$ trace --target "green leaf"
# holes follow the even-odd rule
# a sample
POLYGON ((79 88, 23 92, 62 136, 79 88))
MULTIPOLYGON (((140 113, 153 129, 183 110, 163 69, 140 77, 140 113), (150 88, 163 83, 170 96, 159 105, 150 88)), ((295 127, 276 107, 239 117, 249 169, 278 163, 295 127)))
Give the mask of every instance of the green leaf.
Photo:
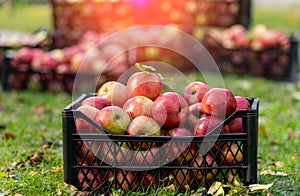
POLYGON ((273 186, 274 182, 273 183, 267 184, 266 185, 260 184, 255 184, 249 185, 249 189, 251 192, 260 191, 265 191, 269 189, 269 188, 273 186))

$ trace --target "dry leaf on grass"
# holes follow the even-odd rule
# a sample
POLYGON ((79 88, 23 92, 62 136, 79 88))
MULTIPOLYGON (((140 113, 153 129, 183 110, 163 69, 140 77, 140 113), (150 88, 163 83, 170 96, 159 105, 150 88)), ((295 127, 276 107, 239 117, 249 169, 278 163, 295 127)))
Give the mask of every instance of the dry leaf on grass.
POLYGON ((207 193, 208 194, 210 194, 214 196, 218 196, 223 195, 221 196, 225 195, 225 192, 222 186, 222 183, 217 181, 213 183, 210 187, 207 193))
POLYGON ((274 182, 273 183, 267 184, 266 185, 262 184, 255 184, 249 185, 249 190, 252 192, 259 191, 263 191, 263 192, 267 190, 271 187, 273 186, 274 182))
POLYGON ((265 170, 261 172, 260 171, 260 175, 264 175, 279 176, 287 176, 288 174, 284 172, 276 172, 272 170, 265 170))

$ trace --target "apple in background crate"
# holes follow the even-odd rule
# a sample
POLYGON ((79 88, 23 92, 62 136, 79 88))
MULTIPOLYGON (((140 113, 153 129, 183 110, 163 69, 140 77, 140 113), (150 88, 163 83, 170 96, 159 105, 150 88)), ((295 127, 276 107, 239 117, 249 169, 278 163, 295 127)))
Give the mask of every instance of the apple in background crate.
POLYGON ((20 49, 16 52, 14 57, 12 58, 29 64, 31 63, 33 58, 37 56, 40 56, 43 52, 43 50, 38 48, 32 48, 24 47, 20 49))

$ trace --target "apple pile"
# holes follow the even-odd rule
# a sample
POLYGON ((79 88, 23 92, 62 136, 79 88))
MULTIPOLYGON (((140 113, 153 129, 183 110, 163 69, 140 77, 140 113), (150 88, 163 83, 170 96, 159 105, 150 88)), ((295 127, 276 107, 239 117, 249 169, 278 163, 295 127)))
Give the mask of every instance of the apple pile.
POLYGON ((209 46, 221 46, 227 49, 231 49, 248 48, 255 51, 262 51, 268 49, 274 48, 279 49, 283 51, 288 51, 290 47, 289 37, 283 32, 279 30, 272 29, 263 24, 257 24, 248 32, 246 28, 243 25, 237 24, 223 30, 217 29, 212 29, 208 31, 203 41, 209 46))
MULTIPOLYGON (((237 110, 250 108, 249 102, 243 96, 234 96, 230 90, 223 88, 211 88, 205 83, 198 81, 192 82, 186 86, 181 94, 174 92, 162 92, 162 80, 158 74, 151 72, 144 72, 140 71, 133 74, 129 77, 126 84, 116 81, 109 81, 100 86, 97 92, 97 96, 88 98, 81 105, 92 109, 88 111, 95 111, 91 118, 106 130, 112 134, 147 135, 162 135, 163 132, 172 135, 178 132, 186 132, 183 130, 175 130, 180 128, 186 129, 195 136, 203 136, 205 135, 237 110)), ((237 120, 230 124, 223 127, 222 132, 226 133, 233 132, 242 132, 241 126, 234 124, 234 122, 240 124, 241 122, 237 120)), ((90 116, 89 112, 82 110, 80 106, 78 109, 90 116)))
MULTIPOLYGON (((17 70, 23 71, 22 67, 27 67, 26 71, 27 70, 32 70, 38 72, 55 72, 59 74, 72 73, 76 73, 80 67, 80 72, 94 73, 98 73, 103 71, 107 63, 114 57, 118 56, 113 62, 119 66, 114 66, 113 72, 122 73, 126 67, 126 55, 118 55, 125 50, 121 45, 117 44, 109 44, 102 47, 103 48, 96 47, 99 42, 104 38, 104 34, 98 34, 91 31, 87 31, 78 42, 78 44, 62 48, 57 48, 49 51, 45 51, 39 48, 24 47, 18 50, 17 50, 15 54, 10 62, 10 67, 17 70)), ((107 69, 104 71, 113 71, 107 69)))
POLYGON ((16 31, 3 30, 1 31, 0 32, 0 47, 13 47, 32 46, 36 46, 40 44, 47 39, 47 32, 42 30, 35 33, 20 32, 16 31))
MULTIPOLYGON (((136 66, 141 70, 130 75, 125 84, 118 81, 109 81, 100 86, 95 96, 89 97, 82 101, 80 106, 76 110, 81 112, 100 126, 105 130, 100 130, 88 122, 83 118, 76 118, 76 129, 78 133, 91 133, 123 135, 134 136, 168 136, 175 137, 182 136, 186 137, 201 136, 206 136, 219 125, 228 117, 238 110, 250 109, 250 104, 247 99, 242 96, 236 96, 229 90, 225 88, 212 88, 200 81, 195 81, 190 83, 186 86, 181 94, 171 91, 163 91, 163 80, 157 72, 148 71, 149 66, 141 65, 137 63, 136 66)), ((137 166, 143 168, 159 167, 159 163, 158 156, 159 152, 166 154, 165 164, 171 163, 180 166, 189 165, 194 168, 201 167, 205 162, 210 167, 217 166, 219 163, 227 165, 236 165, 241 164, 242 160, 241 143, 238 147, 235 143, 225 143, 221 145, 211 145, 212 151, 205 155, 198 153, 199 144, 195 143, 175 142, 169 142, 163 145, 155 142, 143 142, 138 140, 134 142, 93 142, 89 143, 83 142, 77 157, 91 163, 96 157, 108 164, 124 166, 137 166), (114 153, 112 149, 120 149, 114 153)), ((192 176, 196 176, 197 180, 213 180, 219 170, 213 169, 205 174, 198 170, 194 169, 182 173, 175 170, 173 174, 184 181, 192 176)), ((224 126, 218 132, 222 134, 243 132, 242 118, 236 118, 224 126)), ((126 180, 127 185, 121 183, 121 187, 125 189, 135 184, 134 179, 129 177, 126 180)), ((132 175, 120 171, 122 179, 132 175)), ((177 181, 175 185, 181 186, 184 184, 177 181)))

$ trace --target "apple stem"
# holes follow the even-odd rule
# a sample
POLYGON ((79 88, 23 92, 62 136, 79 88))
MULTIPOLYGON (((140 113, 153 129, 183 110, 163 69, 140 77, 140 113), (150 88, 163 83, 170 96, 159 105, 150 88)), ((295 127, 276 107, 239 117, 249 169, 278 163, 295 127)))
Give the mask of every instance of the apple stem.
POLYGON ((138 63, 136 63, 135 66, 141 71, 145 73, 149 74, 149 70, 148 72, 147 69, 152 71, 156 71, 156 69, 154 67, 142 64, 138 63))
POLYGON ((172 81, 175 79, 172 77, 165 77, 161 74, 156 72, 156 69, 155 68, 151 66, 138 63, 136 63, 135 66, 141 71, 148 74, 151 72, 147 71, 147 69, 151 71, 156 73, 160 78, 162 80, 168 81, 172 81))

